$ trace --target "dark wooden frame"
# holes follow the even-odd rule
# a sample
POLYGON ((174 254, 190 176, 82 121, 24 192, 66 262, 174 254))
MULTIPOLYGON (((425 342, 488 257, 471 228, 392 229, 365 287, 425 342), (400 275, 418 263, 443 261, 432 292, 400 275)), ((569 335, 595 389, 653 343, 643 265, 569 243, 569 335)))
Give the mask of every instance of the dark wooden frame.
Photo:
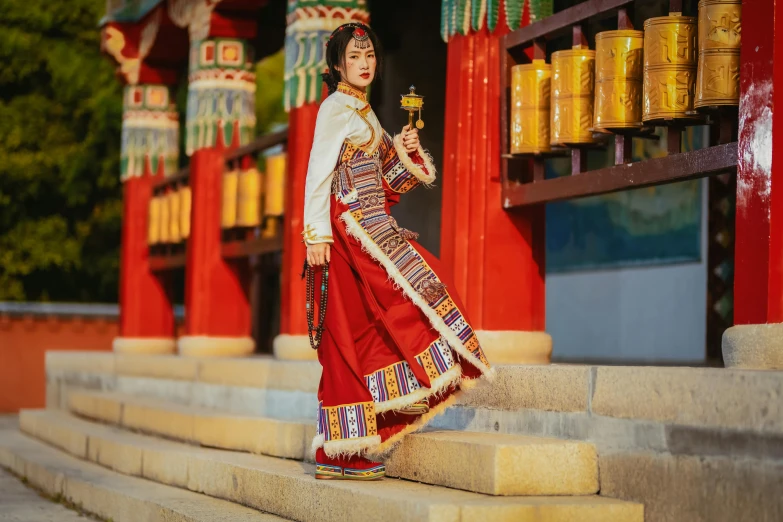
MULTIPOLYGON (((571 32, 574 45, 587 43, 582 27, 587 21, 616 16, 619 28, 632 28, 627 8, 636 0, 588 0, 504 36, 501 45, 501 100, 500 115, 501 137, 501 204, 506 209, 589 196, 692 179, 736 171, 737 159, 737 144, 725 142, 696 151, 681 153, 682 125, 669 126, 666 157, 631 163, 631 145, 633 137, 646 137, 638 132, 615 135, 615 166, 586 172, 586 148, 570 148, 572 163, 571 176, 545 180, 544 155, 510 155, 510 68, 527 60, 524 49, 532 47, 534 59, 546 59, 546 40, 571 32)), ((670 0, 670 12, 682 11, 682 0, 670 0)), ((719 115, 711 120, 712 124, 720 123, 722 135, 728 119, 719 115)))

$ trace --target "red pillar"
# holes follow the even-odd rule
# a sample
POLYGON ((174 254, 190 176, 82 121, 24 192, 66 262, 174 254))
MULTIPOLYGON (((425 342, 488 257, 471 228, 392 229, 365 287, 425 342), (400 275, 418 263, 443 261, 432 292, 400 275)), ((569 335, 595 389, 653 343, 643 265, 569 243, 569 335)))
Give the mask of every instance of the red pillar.
POLYGON ((120 308, 119 327, 119 337, 114 340, 114 350, 122 352, 161 353, 173 352, 175 347, 174 336, 174 318, 172 305, 167 291, 165 277, 159 277, 150 270, 147 240, 148 228, 148 208, 152 193, 152 186, 156 178, 148 174, 142 176, 129 178, 124 185, 123 200, 123 221, 121 243, 119 303, 120 308))
POLYGON ((502 210, 500 176, 500 131, 499 114, 500 86, 499 36, 484 30, 467 36, 454 36, 448 44, 445 144, 444 149, 441 257, 468 309, 468 314, 490 360, 496 362, 548 362, 551 354, 551 338, 545 332, 544 207, 511 212, 502 210))
POLYGON ((745 28, 754 27, 753 31, 743 31, 741 52, 739 128, 739 145, 736 215, 735 292, 734 316, 736 324, 783 323, 783 202, 783 168, 783 110, 773 110, 778 107, 783 108, 783 88, 774 88, 774 80, 783 81, 783 7, 771 0, 743 3, 742 23, 745 28))

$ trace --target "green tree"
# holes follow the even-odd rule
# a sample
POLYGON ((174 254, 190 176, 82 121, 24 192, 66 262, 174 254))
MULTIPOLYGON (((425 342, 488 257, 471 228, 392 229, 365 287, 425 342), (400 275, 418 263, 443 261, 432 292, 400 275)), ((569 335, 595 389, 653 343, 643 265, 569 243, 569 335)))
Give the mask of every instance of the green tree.
POLYGON ((100 55, 98 22, 105 7, 104 0, 70 0, 66 2, 50 2, 43 0, 3 0, 0 4, 0 300, 39 300, 116 301, 121 217, 121 187, 119 181, 119 154, 122 107, 120 83, 115 78, 111 62, 100 55))

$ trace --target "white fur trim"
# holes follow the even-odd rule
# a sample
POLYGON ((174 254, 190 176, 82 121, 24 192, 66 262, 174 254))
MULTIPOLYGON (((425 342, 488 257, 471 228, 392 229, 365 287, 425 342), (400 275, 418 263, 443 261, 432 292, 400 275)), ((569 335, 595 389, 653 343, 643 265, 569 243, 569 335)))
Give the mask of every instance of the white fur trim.
POLYGON ((429 320, 431 325, 449 344, 459 355, 480 370, 484 376, 490 379, 494 378, 494 370, 486 365, 469 351, 463 344, 457 335, 447 326, 443 320, 424 300, 399 271, 394 264, 383 252, 356 220, 350 212, 346 211, 341 215, 341 219, 345 225, 347 233, 359 241, 365 251, 385 268, 391 280, 424 314, 429 320))
POLYGON ((249 337, 229 337, 207 336, 184 336, 179 338, 177 343, 180 355, 196 357, 233 357, 251 355, 255 349, 255 343, 253 339, 249 337))
POLYGON ((394 138, 394 146, 400 160, 407 170, 413 174, 419 181, 425 185, 430 185, 436 180, 436 170, 433 164, 431 156, 420 146, 417 151, 424 162, 424 168, 417 164, 411 159, 402 142, 402 135, 397 134, 394 138))
POLYGON ((327 456, 332 458, 356 456, 362 456, 370 451, 374 448, 378 448, 381 444, 381 439, 380 435, 373 435, 364 437, 341 439, 323 442, 323 448, 327 456))
POLYGON ((459 364, 455 364, 454 366, 431 382, 431 387, 418 389, 406 395, 389 400, 375 403, 375 409, 376 413, 380 413, 395 410, 400 410, 412 405, 421 400, 431 396, 441 394, 454 385, 460 384, 462 380, 462 369, 459 364))
POLYGON ((273 352, 276 359, 281 360, 294 360, 298 361, 307 360, 318 360, 317 351, 312 349, 308 335, 299 335, 279 334, 273 341, 273 352))
POLYGON ((173 338, 117 337, 112 340, 112 348, 114 352, 125 354, 172 354, 176 352, 176 340, 173 338))
POLYGON ((311 444, 310 451, 310 458, 314 458, 316 451, 320 448, 324 446, 325 438, 324 434, 317 434, 313 439, 311 444))

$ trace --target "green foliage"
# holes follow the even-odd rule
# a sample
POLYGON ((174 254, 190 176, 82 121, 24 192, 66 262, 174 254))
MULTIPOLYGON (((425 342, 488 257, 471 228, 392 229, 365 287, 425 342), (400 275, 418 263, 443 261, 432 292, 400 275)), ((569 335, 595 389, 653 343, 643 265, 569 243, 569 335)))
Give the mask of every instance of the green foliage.
POLYGON ((273 127, 279 124, 288 122, 288 116, 283 107, 284 73, 285 52, 282 48, 276 54, 269 56, 257 63, 256 68, 256 81, 257 85, 256 96, 256 106, 257 128, 256 133, 260 135, 271 131, 273 127))
POLYGON ((121 86, 114 76, 112 63, 100 55, 97 23, 105 7, 103 0, 71 0, 67 2, 50 2, 43 0, 4 0, 0 5, 0 300, 42 300, 115 301, 117 296, 118 260, 121 218, 121 188, 118 180, 121 115, 121 86))

